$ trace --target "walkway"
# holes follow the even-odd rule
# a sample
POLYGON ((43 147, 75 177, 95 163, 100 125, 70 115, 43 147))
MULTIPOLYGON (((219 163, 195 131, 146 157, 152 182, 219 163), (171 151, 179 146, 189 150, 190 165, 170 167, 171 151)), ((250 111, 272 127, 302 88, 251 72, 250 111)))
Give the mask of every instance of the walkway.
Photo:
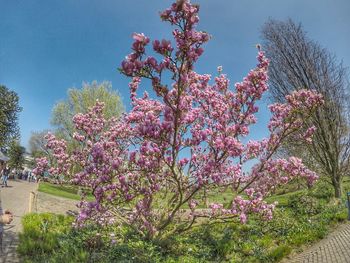
POLYGON ((298 262, 306 263, 350 263, 350 221, 338 227, 334 232, 333 232, 319 242, 313 245, 301 254, 297 255, 291 259, 283 261, 285 263, 300 263, 298 262))
POLYGON ((41 192, 37 192, 37 200, 36 204, 35 211, 39 213, 49 212, 58 214, 62 214, 66 215, 68 211, 73 211, 77 212, 78 210, 77 205, 78 201, 65 198, 61 197, 54 196, 46 193, 41 192))
POLYGON ((4 226, 4 234, 3 238, 2 247, 3 252, 0 257, 0 263, 12 263, 19 262, 18 258, 16 254, 16 249, 18 242, 18 233, 22 230, 21 222, 21 218, 24 214, 28 212, 29 198, 29 193, 32 191, 36 191, 37 187, 37 183, 31 183, 24 181, 17 181, 9 180, 7 188, 0 188, 1 196, 1 205, 3 210, 8 209, 14 214, 14 219, 10 225, 4 226))

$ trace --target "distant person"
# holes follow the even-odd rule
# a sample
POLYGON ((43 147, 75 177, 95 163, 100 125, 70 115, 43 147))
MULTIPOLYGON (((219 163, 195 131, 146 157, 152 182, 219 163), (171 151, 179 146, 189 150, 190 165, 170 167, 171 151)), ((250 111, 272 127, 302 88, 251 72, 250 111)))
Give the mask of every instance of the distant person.
POLYGON ((0 175, 2 178, 3 172, 4 168, 5 170, 6 165, 5 164, 1 162, 1 159, 0 161, 0 175))
POLYGON ((29 172, 30 171, 26 170, 24 176, 24 178, 22 179, 27 180, 29 172))
POLYGON ((7 187, 7 182, 10 172, 10 168, 7 166, 6 166, 3 171, 3 175, 2 180, 3 186, 7 187))
POLYGON ((33 175, 31 171, 29 171, 28 176, 28 182, 31 182, 33 178, 33 175))

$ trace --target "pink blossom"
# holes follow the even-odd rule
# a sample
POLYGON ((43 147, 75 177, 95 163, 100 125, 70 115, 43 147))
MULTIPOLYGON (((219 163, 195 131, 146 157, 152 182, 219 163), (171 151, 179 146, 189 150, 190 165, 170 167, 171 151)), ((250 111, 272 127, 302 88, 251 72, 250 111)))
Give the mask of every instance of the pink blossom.
POLYGON ((311 186, 318 176, 303 164, 301 159, 293 157, 286 159, 272 157, 286 138, 297 138, 310 141, 315 128, 308 126, 308 117, 323 102, 321 96, 314 91, 300 90, 287 96, 285 103, 277 103, 269 106, 272 116, 268 124, 269 137, 256 141, 244 139, 249 135, 251 125, 258 121, 255 115, 259 110, 257 103, 268 89, 268 72, 269 60, 258 46, 257 64, 242 81, 232 85, 226 75, 221 73, 222 67, 218 68, 219 75, 213 79, 210 74, 200 74, 194 71, 196 61, 200 58, 204 50, 203 46, 210 38, 209 34, 197 30, 199 7, 186 0, 175 3, 160 15, 163 21, 168 22, 176 28, 172 31, 174 40, 153 40, 153 56, 148 56, 147 49, 150 39, 143 34, 133 34, 132 52, 122 61, 120 71, 131 79, 129 86, 132 103, 130 111, 118 119, 106 120, 103 115, 104 103, 98 102, 86 114, 77 114, 73 119, 76 130, 73 136, 79 146, 71 153, 64 142, 51 134, 47 135, 48 147, 52 154, 52 161, 38 160, 36 171, 41 174, 48 168, 52 174, 64 174, 75 184, 90 188, 95 198, 91 203, 83 199, 79 205, 80 213, 76 222, 78 226, 90 221, 103 225, 124 223, 131 225, 142 234, 151 238, 158 235, 170 227, 181 229, 192 226, 200 218, 230 220, 238 220, 243 223, 247 222, 249 215, 255 213, 267 220, 272 218, 275 204, 269 204, 264 200, 276 188, 298 178, 305 179, 311 186), (227 205, 213 203, 206 207, 205 199, 208 192, 220 195, 223 191, 231 191, 227 205), (150 97, 147 92, 140 96, 137 92, 142 79, 147 79, 154 96, 150 97), (249 172, 244 171, 244 165, 253 158, 257 162, 249 172))

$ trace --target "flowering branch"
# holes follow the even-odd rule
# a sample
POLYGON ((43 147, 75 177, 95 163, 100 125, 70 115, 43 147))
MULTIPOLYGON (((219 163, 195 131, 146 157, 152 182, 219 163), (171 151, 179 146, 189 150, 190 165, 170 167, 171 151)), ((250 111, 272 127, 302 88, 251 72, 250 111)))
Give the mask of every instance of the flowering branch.
MULTIPOLYGON (((173 33, 175 46, 168 40, 153 40, 152 45, 153 51, 160 56, 160 60, 146 54, 150 39, 143 34, 133 34, 132 51, 121 64, 120 72, 132 79, 129 85, 132 104, 132 110, 120 119, 105 120, 102 115, 103 103, 98 102, 88 113, 76 115, 73 120, 76 130, 74 137, 81 145, 69 156, 65 150, 65 143, 48 134, 48 145, 57 160, 57 166, 50 169, 51 173, 64 173, 76 184, 91 187, 95 199, 92 203, 84 200, 80 203, 81 212, 77 219, 79 225, 92 220, 101 224, 128 224, 148 238, 159 238, 168 233, 185 231, 198 223, 198 217, 225 222, 238 219, 244 223, 250 213, 256 213, 267 219, 271 219, 274 204, 268 204, 263 200, 276 188, 298 177, 305 178, 311 185, 317 178, 316 174, 305 167, 300 159, 293 157, 286 159, 275 159, 274 154, 283 141, 292 136, 296 136, 301 140, 310 141, 314 128, 303 133, 306 119, 322 102, 322 97, 314 92, 301 90, 286 97, 286 103, 270 105, 272 116, 268 126, 271 136, 260 141, 242 142, 249 134, 249 126, 256 123, 255 114, 258 110, 257 103, 267 90, 269 61, 258 46, 257 65, 234 89, 230 89, 230 82, 219 66, 218 75, 210 85, 212 76, 199 74, 194 71, 195 64, 204 51, 202 47, 210 38, 207 33, 196 29, 199 7, 185 0, 175 3, 161 14, 161 18, 175 27, 173 33), (206 206, 202 195, 207 192, 231 191, 232 197, 229 203, 212 203, 206 206), (150 79, 152 88, 157 96, 153 100, 146 92, 141 98, 136 95, 142 79, 150 79), (244 171, 244 164, 252 159, 258 161, 249 174, 244 171), (172 84, 167 86, 161 77, 170 73, 172 84)), ((42 172, 48 164, 43 160, 38 162, 37 173, 42 172)))

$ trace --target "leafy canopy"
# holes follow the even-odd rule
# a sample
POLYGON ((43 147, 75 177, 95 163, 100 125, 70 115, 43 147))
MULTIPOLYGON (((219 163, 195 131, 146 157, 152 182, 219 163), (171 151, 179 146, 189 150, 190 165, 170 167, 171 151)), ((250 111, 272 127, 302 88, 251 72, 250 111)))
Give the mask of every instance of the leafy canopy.
POLYGON ((19 98, 16 92, 10 90, 6 87, 0 84, 0 144, 0 150, 8 146, 12 140, 19 138, 18 113, 22 111, 22 109, 19 105, 19 98))

